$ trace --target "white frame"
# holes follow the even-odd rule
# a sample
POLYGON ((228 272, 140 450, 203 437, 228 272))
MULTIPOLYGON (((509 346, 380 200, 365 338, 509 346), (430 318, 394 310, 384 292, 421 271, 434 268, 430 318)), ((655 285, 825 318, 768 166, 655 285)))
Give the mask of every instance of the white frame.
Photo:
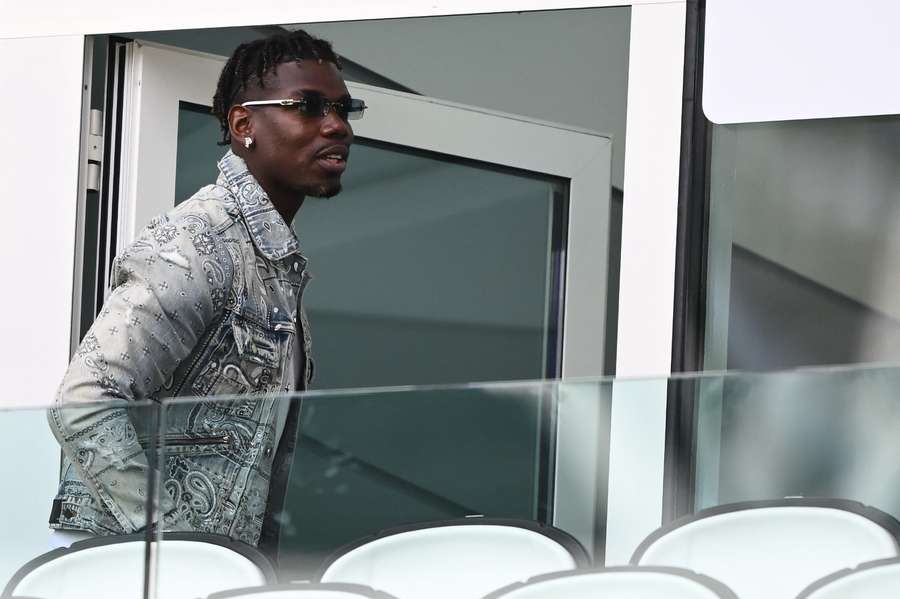
POLYGON ((369 0, 365 2, 334 3, 329 0, 307 0, 301 3, 286 3, 280 0, 260 0, 250 3, 240 0, 222 0, 214 5, 203 2, 185 2, 133 3, 125 11, 117 0, 84 0, 78 4, 63 0, 43 0, 39 2, 17 2, 4 9, 4 20, 0 22, 0 38, 128 32, 279 24, 328 22, 417 17, 604 7, 670 4, 684 4, 684 0, 430 0, 369 0))
MULTIPOLYGON (((18 2, 7 8, 0 26, 0 39, 69 35, 41 39, 48 52, 38 57, 26 52, 33 70, 80 78, 81 72, 63 73, 57 56, 68 53, 71 39, 99 33, 283 23, 318 22, 616 6, 632 6, 627 116, 623 225, 617 361, 617 376, 666 376, 670 371, 674 285, 676 216, 682 92, 685 0, 429 0, 370 0, 366 2, 334 3, 327 0, 310 0, 301 4, 267 0, 247 4, 244 0, 221 0, 212 11, 203 3, 157 3, 136 4, 125 10, 111 0, 86 0, 80 3, 47 0, 35 3, 18 2)), ((614 398, 607 547, 608 563, 618 563, 629 554, 635 537, 660 520, 666 394, 663 385, 653 398, 645 396, 641 406, 620 395, 614 398), (636 489, 649 500, 636 504, 629 503, 636 489), (631 440, 642 439, 639 447, 631 440)), ((17 181, 42 180, 46 189, 45 197, 70 198, 57 209, 57 217, 75 218, 77 183, 74 172, 48 178, 41 155, 17 152, 8 161, 17 181)), ((57 95, 46 77, 25 81, 18 95, 0 98, 0 107, 11 115, 22 112, 18 97, 47 98, 43 103, 29 104, 31 110, 56 110, 57 95)), ((70 114, 68 125, 41 130, 41 147, 52 147, 74 165, 80 155, 70 133, 78 129, 80 119, 70 114)), ((42 338, 45 346, 68 349, 70 330, 58 330, 42 338)), ((569 313, 568 328, 577 330, 578 324, 569 313)), ((33 189, 23 186, 21 196, 33 189)), ((71 281, 71 272, 63 280, 71 281)))

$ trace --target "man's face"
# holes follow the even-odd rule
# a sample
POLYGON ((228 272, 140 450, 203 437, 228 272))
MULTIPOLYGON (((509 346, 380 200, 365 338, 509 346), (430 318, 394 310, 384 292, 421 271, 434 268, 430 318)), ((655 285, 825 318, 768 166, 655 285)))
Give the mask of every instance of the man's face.
MULTIPOLYGON (((243 155, 251 171, 267 192, 280 194, 284 193, 306 196, 330 197, 340 192, 341 184, 340 180, 354 135, 350 126, 333 108, 325 117, 307 115, 299 111, 297 107, 267 106, 249 107, 254 146, 243 155)), ((288 62, 278 65, 272 74, 266 77, 266 88, 251 87, 245 96, 245 100, 301 99, 306 94, 318 94, 331 101, 349 97, 349 92, 336 66, 332 63, 304 60, 300 62, 288 62)))

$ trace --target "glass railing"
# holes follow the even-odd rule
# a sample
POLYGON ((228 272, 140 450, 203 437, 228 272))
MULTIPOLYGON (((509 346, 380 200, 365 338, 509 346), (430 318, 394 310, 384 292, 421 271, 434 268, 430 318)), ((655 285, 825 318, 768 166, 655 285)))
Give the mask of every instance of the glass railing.
MULTIPOLYGON (((883 366, 752 374, 696 375, 659 379, 554 381, 316 392, 292 395, 179 398, 161 403, 80 406, 48 411, 66 451, 64 482, 59 488, 60 442, 50 430, 47 407, 0 412, 5 485, 0 504, 3 544, 0 553, 0 579, 12 581, 8 596, 56 598, 100 597, 96 590, 83 594, 85 572, 102 587, 105 558, 114 560, 115 597, 194 598, 238 587, 318 581, 334 557, 390 529, 409 530, 429 523, 478 522, 530 523, 557 531, 582 547, 592 568, 624 564, 645 537, 676 519, 726 504, 802 498, 852 501, 882 513, 888 533, 900 512, 900 368, 883 366), (216 546, 221 555, 184 552, 167 540, 190 540, 216 546), (248 578, 226 557, 243 547, 258 576, 248 578), (210 585, 203 587, 202 570, 217 559, 225 560, 210 585), (107 552, 83 564, 77 561, 83 547, 107 552), (131 532, 132 548, 119 555, 116 540, 131 532), (48 554, 52 546, 89 536, 95 538, 48 554), (184 572, 196 574, 201 587, 191 587, 184 572), (50 535, 48 517, 63 531, 50 535)), ((794 597, 804 585, 786 578, 783 596, 794 597)), ((753 597, 735 580, 737 595, 753 597)), ((857 564, 871 556, 861 550, 857 564)))

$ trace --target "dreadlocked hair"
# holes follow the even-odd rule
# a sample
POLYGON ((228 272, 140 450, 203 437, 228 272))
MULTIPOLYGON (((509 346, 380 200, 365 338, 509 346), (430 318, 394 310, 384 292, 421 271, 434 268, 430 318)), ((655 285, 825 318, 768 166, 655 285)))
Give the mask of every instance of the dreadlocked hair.
POLYGON ((316 38, 302 30, 290 32, 256 40, 239 45, 222 70, 213 100, 212 113, 218 118, 224 139, 218 145, 229 145, 231 141, 227 113, 251 84, 265 89, 265 78, 273 72, 282 63, 307 59, 316 59, 319 63, 326 61, 333 63, 338 69, 342 68, 338 57, 333 50, 330 42, 316 38))

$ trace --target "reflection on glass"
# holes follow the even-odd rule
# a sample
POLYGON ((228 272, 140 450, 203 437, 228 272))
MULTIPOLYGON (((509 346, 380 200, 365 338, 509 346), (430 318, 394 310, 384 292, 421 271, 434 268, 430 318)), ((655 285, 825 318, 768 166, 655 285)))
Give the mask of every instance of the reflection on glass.
POLYGON ((550 466, 542 463, 536 436, 542 407, 549 407, 550 391, 542 387, 507 391, 468 389, 373 393, 369 395, 304 399, 300 434, 285 509, 279 558, 283 567, 315 570, 323 560, 340 546, 383 529, 402 524, 478 515, 537 519, 539 507, 539 473, 550 466))
POLYGON ((900 383, 900 370, 893 368, 862 368, 832 371, 730 376, 718 381, 717 389, 700 398, 700 411, 720 409, 721 419, 717 444, 701 444, 698 448, 698 461, 714 458, 718 461, 718 473, 709 472, 718 491, 699 500, 697 508, 732 502, 794 496, 847 498, 871 504, 900 518, 900 469, 896 465, 896 457, 900 452, 900 403, 896 391, 900 383))
MULTIPOLYGON (((120 471, 116 464, 116 447, 122 447, 124 438, 138 441, 136 447, 148 460, 152 460, 153 428, 142 429, 140 424, 151 422, 159 412, 159 405, 150 403, 107 402, 64 406, 55 414, 68 422, 90 422, 106 417, 107 422, 130 422, 137 426, 129 431, 104 430, 102 425, 82 431, 78 436, 87 441, 65 440, 69 447, 79 444, 81 448, 71 461, 64 461, 65 469, 60 469, 61 445, 48 426, 48 411, 43 409, 1 410, 0 415, 0 476, 4 482, 0 503, 0 589, 7 587, 3 596, 44 597, 103 597, 108 591, 108 585, 99 579, 93 583, 106 588, 89 586, 89 577, 79 578, 84 571, 57 570, 59 562, 50 564, 47 553, 55 549, 54 557, 62 558, 62 548, 74 542, 90 543, 115 531, 105 528, 103 517, 92 509, 92 490, 83 485, 72 484, 67 469, 93 469, 99 482, 109 491, 122 479, 130 483, 123 494, 110 496, 121 497, 127 494, 139 499, 133 504, 151 522, 159 519, 151 500, 149 470, 126 478, 116 478, 120 471), (135 430, 141 430, 147 434, 134 435, 135 430), (73 591, 71 587, 81 585, 80 591, 73 591), (107 463, 107 469, 96 467, 107 463)), ((141 597, 144 580, 143 539, 138 537, 126 552, 130 557, 118 560, 117 570, 122 596, 141 597)))
MULTIPOLYGON (((232 444, 193 446, 189 440, 162 438, 160 492, 182 496, 179 506, 199 513, 213 502, 232 502, 243 507, 258 501, 263 533, 258 548, 277 563, 281 580, 310 579, 332 553, 344 545, 399 525, 472 517, 509 518, 548 523, 554 520, 585 546, 590 555, 595 552, 604 513, 609 387, 593 381, 566 385, 536 382, 450 387, 413 387, 400 390, 356 390, 273 397, 265 401, 285 402, 300 401, 302 408, 292 456, 288 489, 277 487, 273 473, 267 497, 259 495, 259 485, 240 485, 223 475, 214 487, 205 487, 199 466, 213 464, 218 455, 223 466, 238 459, 232 444), (268 529, 266 522, 275 522, 274 536, 268 529)), ((239 397, 166 401, 166 422, 186 417, 214 425, 208 414, 238 413, 248 400, 239 397)), ((242 523, 234 521, 235 535, 240 535, 242 523)))
POLYGON ((538 379, 545 377, 551 323, 555 323, 550 301, 555 290, 551 241, 554 213, 564 201, 561 188, 553 181, 415 154, 362 142, 353 147, 342 195, 328 200, 308 198, 295 224, 302 246, 310 258, 314 278, 307 290, 306 303, 314 334, 314 355, 317 363, 316 388, 408 384, 459 383, 486 380, 538 379))
POLYGON ((710 192, 710 232, 706 369, 771 370, 798 366, 900 360, 900 262, 900 176, 900 118, 892 116, 713 126, 710 192))
MULTIPOLYGON (((802 496, 854 500, 884 512, 887 519, 900 517, 900 469, 895 464, 900 445, 896 432, 900 426, 900 367, 870 367, 758 374, 681 376, 666 380, 612 380, 520 383, 317 392, 296 396, 178 398, 162 402, 163 418, 222 413, 251 403, 269 405, 300 400, 303 404, 287 495, 273 499, 238 477, 219 476, 209 489, 196 477, 179 477, 182 467, 197 473, 217 459, 239 461, 265 448, 251 442, 236 454, 237 440, 209 444, 212 435, 192 440, 153 435, 146 410, 159 412, 159 404, 128 406, 129 421, 134 422, 147 463, 160 465, 144 483, 200 515, 208 511, 207 490, 218 502, 256 502, 260 513, 276 499, 282 504, 273 515, 280 541, 278 547, 261 547, 264 561, 274 559, 282 581, 310 577, 334 549, 397 525, 477 515, 553 523, 582 543, 598 564, 602 562, 609 460, 609 434, 641 439, 641 429, 610 431, 610 400, 655 397, 662 386, 681 390, 674 396, 697 404, 700 416, 694 464, 670 473, 677 484, 693 486, 697 510, 737 502, 802 496), (359 418, 344 420, 340 414, 356 414, 359 418), (404 422, 402 430, 389 425, 404 422)), ((46 410, 0 411, 0 448, 8 458, 2 469, 10 491, 0 495, 0 529, 8 541, 0 552, 0 574, 6 582, 31 559, 46 554, 52 541, 46 523, 58 482, 59 446, 47 427, 46 410)), ((156 557, 161 588, 177 579, 174 573, 198 558, 196 553, 180 554, 165 535, 156 557)), ((220 538, 220 547, 254 561, 260 554, 250 545, 220 538)), ((95 416, 105 405, 69 407, 71 418, 95 416)), ((143 556, 136 567, 134 580, 142 580, 143 556)), ((631 468, 644 468, 640 457, 631 456, 631 468)), ((241 523, 232 522, 237 537, 241 523)), ((116 534, 104 538, 115 545, 116 534)))

